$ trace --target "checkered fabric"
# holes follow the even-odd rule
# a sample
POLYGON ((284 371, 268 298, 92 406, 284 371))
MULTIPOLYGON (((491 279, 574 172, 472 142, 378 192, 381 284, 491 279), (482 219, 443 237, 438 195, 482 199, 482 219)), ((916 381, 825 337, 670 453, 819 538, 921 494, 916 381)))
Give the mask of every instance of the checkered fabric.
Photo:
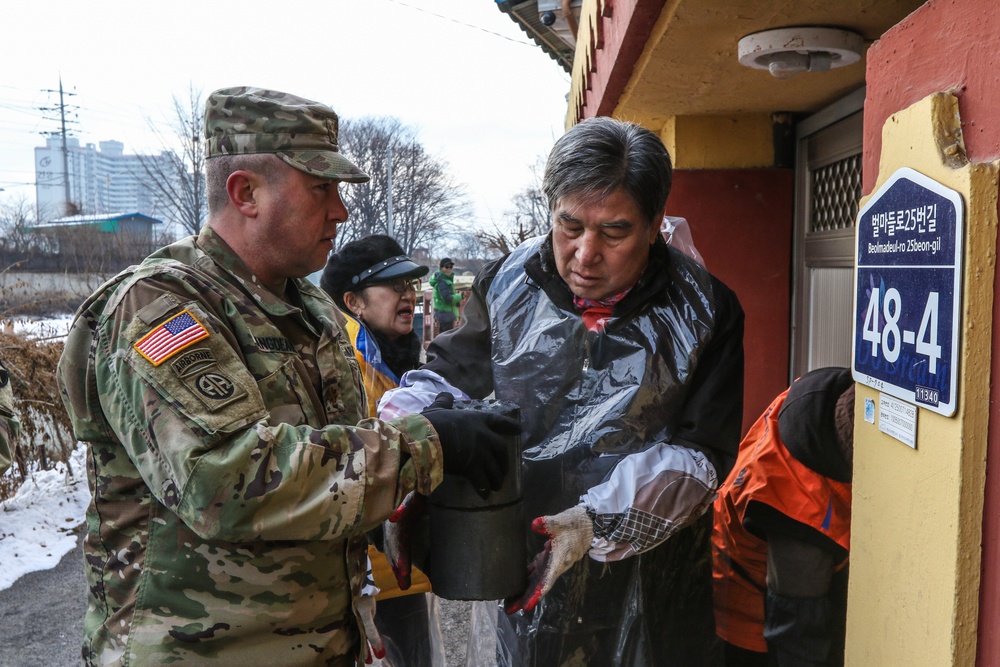
POLYGON ((673 522, 643 511, 630 507, 624 513, 598 514, 592 511, 588 512, 594 522, 595 536, 603 538, 613 542, 631 544, 636 552, 640 553, 666 539, 676 528, 673 522))

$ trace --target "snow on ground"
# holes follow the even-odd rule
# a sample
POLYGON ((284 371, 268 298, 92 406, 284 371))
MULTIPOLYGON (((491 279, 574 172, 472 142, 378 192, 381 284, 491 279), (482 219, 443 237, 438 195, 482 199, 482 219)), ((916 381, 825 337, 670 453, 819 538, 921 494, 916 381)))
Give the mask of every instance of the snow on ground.
POLYGON ((64 555, 76 546, 78 529, 83 522, 90 495, 86 477, 84 445, 79 445, 70 458, 71 476, 65 464, 59 462, 53 470, 37 471, 23 483, 14 497, 0 503, 0 591, 9 588, 18 578, 27 573, 54 568, 64 555))
POLYGON ((13 323, 13 332, 24 337, 36 339, 51 339, 63 337, 67 334, 73 318, 73 314, 67 314, 43 318, 25 318, 15 319, 13 323))

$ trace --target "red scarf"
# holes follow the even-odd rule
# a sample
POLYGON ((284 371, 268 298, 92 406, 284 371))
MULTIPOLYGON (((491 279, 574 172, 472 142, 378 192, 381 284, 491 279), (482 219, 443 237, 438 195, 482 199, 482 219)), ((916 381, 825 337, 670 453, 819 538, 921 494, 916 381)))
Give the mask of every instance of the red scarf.
POLYGON ((610 317, 613 306, 619 302, 627 295, 634 285, 632 285, 620 292, 605 299, 595 300, 574 296, 573 301, 575 306, 582 311, 582 318, 589 331, 598 332, 602 331, 610 317))

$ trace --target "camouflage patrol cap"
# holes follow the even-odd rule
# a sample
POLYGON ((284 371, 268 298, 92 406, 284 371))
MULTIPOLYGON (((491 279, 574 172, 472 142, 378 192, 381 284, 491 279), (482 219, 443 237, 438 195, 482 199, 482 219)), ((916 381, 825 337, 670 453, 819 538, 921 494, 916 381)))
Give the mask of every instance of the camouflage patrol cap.
POLYGON ((205 132, 207 140, 207 159, 226 155, 270 153, 275 155, 294 168, 315 176, 355 183, 367 182, 370 178, 338 151, 338 115, 326 105, 282 92, 250 87, 234 87, 216 90, 207 98, 205 116, 205 132))

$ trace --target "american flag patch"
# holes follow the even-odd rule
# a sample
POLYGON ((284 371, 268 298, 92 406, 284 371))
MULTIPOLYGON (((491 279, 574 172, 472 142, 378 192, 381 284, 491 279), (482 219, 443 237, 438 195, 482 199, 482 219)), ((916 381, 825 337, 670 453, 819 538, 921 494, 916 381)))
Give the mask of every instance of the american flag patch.
POLYGON ((171 318, 151 331, 134 344, 136 351, 156 367, 175 354, 196 342, 208 337, 209 333, 202 324, 195 319, 189 311, 185 310, 171 318))

